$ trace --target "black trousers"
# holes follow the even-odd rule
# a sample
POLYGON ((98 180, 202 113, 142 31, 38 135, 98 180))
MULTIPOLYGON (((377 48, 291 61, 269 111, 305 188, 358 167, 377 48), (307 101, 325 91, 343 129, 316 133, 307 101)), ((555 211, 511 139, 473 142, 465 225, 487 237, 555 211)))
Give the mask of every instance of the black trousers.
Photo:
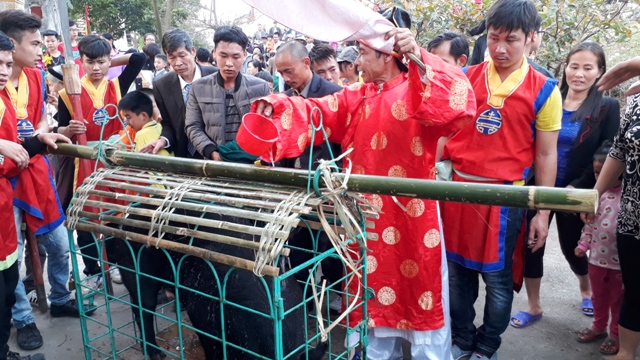
POLYGON ((640 332, 640 261, 638 261, 638 254, 640 254, 640 239, 633 236, 617 233, 617 241, 621 271, 624 288, 624 296, 619 321, 619 325, 634 332, 640 332))
MULTIPOLYGON (((582 229, 584 225, 580 218, 579 214, 574 213, 552 212, 549 218, 550 223, 555 216, 561 250, 571 269, 576 275, 583 276, 588 274, 588 261, 587 257, 576 257, 574 251, 580 238, 582 229)), ((543 260, 546 244, 535 253, 527 248, 525 252, 524 275, 525 278, 543 278, 543 260)), ((527 222, 529 224, 534 215, 535 217, 536 211, 527 211, 527 222)))
POLYGON ((12 308, 16 301, 15 295, 15 291, 19 278, 18 263, 16 260, 13 265, 4 270, 0 271, 0 360, 5 360, 9 349, 8 345, 8 341, 10 337, 11 329, 12 308))

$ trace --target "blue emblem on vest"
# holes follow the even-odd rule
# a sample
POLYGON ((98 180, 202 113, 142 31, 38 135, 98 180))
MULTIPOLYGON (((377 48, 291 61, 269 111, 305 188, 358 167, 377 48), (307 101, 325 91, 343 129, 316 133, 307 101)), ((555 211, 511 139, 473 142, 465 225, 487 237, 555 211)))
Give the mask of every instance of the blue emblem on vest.
POLYGON ((503 121, 502 116, 498 110, 493 108, 489 108, 481 113, 478 117, 476 121, 476 127, 477 131, 483 134, 487 135, 491 135, 497 132, 501 128, 503 121))
POLYGON ((92 119, 95 125, 102 127, 108 120, 108 116, 107 112, 103 109, 99 109, 94 112, 92 119))
POLYGON ((17 122, 17 134, 18 138, 20 141, 24 141, 29 138, 33 136, 35 129, 33 125, 29 120, 25 119, 22 119, 17 122))

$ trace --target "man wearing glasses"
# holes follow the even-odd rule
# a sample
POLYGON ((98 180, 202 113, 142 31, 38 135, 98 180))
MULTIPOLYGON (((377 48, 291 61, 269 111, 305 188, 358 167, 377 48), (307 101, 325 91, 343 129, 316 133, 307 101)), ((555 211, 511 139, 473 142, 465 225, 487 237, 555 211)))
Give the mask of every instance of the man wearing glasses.
MULTIPOLYGON (((77 38, 78 36, 78 27, 77 27, 75 22, 73 21, 69 21, 69 26, 71 43, 72 47, 73 59, 76 60, 80 58, 80 54, 79 54, 77 38)), ((67 55, 64 53, 64 44, 65 43, 61 42, 58 46, 58 49, 63 55, 67 55)), ((80 69, 82 69, 82 66, 80 66, 80 69)), ((80 74, 81 76, 84 74, 80 74)))

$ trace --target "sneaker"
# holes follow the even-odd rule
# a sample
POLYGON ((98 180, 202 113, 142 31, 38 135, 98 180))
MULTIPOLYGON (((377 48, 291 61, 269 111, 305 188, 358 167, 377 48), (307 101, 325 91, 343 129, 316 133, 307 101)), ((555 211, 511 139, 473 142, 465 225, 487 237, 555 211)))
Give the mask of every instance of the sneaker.
POLYGON ((92 291, 95 291, 102 290, 103 286, 103 279, 101 275, 97 275, 89 278, 84 279, 83 282, 82 293, 85 295, 92 291))
POLYGON ((459 360, 465 357, 470 356, 473 354, 473 350, 462 350, 459 346, 454 344, 451 349, 452 357, 455 360, 459 360))
POLYGON ((332 314, 341 314, 342 312, 342 300, 340 296, 339 296, 335 298, 335 299, 331 301, 329 306, 331 315, 332 314))
POLYGON ((494 352, 492 356, 490 358, 483 354, 476 352, 471 358, 470 360, 496 360, 498 359, 497 354, 497 352, 494 352))
POLYGON ((123 283, 121 275, 119 270, 117 267, 113 267, 111 270, 111 278, 112 282, 117 284, 121 284, 123 283))
MULTIPOLYGON (((50 315, 53 317, 80 317, 80 312, 77 303, 75 299, 70 299, 65 303, 61 305, 52 304, 50 308, 50 315)), ((85 315, 89 316, 95 312, 96 308, 92 308, 89 310, 85 311, 85 315)))
MULTIPOLYGON (((35 290, 33 290, 26 294, 26 295, 28 299, 32 306, 38 306, 38 301, 37 294, 35 290)), ((50 301, 47 298, 47 306, 50 307, 51 305, 50 301)))
POLYGON ((39 353, 30 355, 22 356, 18 353, 10 351, 8 351, 7 356, 7 360, 45 360, 45 356, 43 354, 39 353))
POLYGON ((33 350, 39 348, 43 346, 43 339, 40 332, 37 327, 35 323, 31 323, 21 328, 17 329, 17 343, 20 348, 24 350, 33 350))

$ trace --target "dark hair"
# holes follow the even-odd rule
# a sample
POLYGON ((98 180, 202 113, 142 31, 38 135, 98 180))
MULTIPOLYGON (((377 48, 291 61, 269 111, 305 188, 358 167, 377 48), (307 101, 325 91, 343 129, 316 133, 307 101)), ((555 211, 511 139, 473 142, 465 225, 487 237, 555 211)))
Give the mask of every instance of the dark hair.
POLYGON ((272 75, 265 71, 260 71, 254 76, 273 84, 274 81, 272 75))
POLYGON ((263 70, 263 65, 261 61, 256 60, 252 60, 250 63, 254 66, 253 67, 258 69, 258 73, 259 72, 263 70))
POLYGON ((166 55, 170 55, 181 47, 184 47, 187 51, 191 52, 193 47, 193 43, 188 33, 181 29, 174 29, 164 33, 162 40, 162 49, 166 55))
POLYGON ((281 33, 280 32, 276 30, 277 31, 274 31, 272 35, 278 35, 279 38, 281 35, 281 33))
MULTIPOLYGON (((597 123, 600 117, 601 105, 603 94, 597 90, 597 85, 596 87, 599 77, 590 88, 586 98, 572 116, 570 121, 582 121, 582 119, 586 119, 588 123, 592 125, 597 123)), ((568 64, 572 56, 577 53, 583 51, 589 51, 593 53, 598 60, 598 67, 602 72, 602 74, 606 73, 606 60, 604 51, 600 45, 594 42, 583 42, 571 49, 565 61, 565 65, 568 64)), ((566 77, 566 68, 561 79, 560 90, 563 100, 566 99, 569 89, 566 77)))
POLYGON ((52 36, 59 40, 59 35, 56 31, 52 30, 47 30, 42 33, 42 35, 43 37, 52 36))
POLYGON ((198 48, 196 52, 196 57, 198 61, 211 63, 212 61, 211 52, 208 50, 204 48, 198 48))
POLYGON ((69 27, 71 27, 76 25, 75 21, 69 20, 68 25, 69 23, 69 27))
POLYGON ((448 41, 450 42, 450 46, 449 53, 457 61, 462 55, 466 55, 467 59, 469 56, 469 45, 468 41, 464 35, 458 33, 450 32, 445 32, 440 34, 435 37, 429 42, 426 49, 430 52, 434 49, 440 46, 443 42, 448 41))
POLYGON ((612 147, 613 143, 609 140, 605 140, 601 145, 596 151, 594 154, 593 159, 594 162, 600 162, 604 163, 612 147))
POLYGON ((486 16, 486 25, 487 29, 493 28, 499 30, 509 32, 518 30, 522 30, 527 37, 531 31, 537 30, 535 27, 538 13, 535 4, 530 0, 497 0, 490 8, 486 16))
POLYGON ((8 37, 16 41, 17 43, 21 43, 26 32, 34 33, 39 30, 42 25, 42 21, 38 17, 19 10, 8 10, 0 12, 0 31, 4 32, 8 37))
POLYGON ((314 46, 309 53, 309 56, 312 63, 327 60, 331 58, 336 58, 336 52, 334 48, 328 44, 324 43, 319 44, 314 46))
POLYGON ((107 40, 103 39, 97 35, 89 35, 82 38, 78 43, 78 50, 82 58, 82 54, 83 55, 92 60, 97 59, 104 56, 109 57, 111 52, 111 47, 107 40))
POLYGON ((237 43, 242 49, 246 49, 249 42, 248 38, 241 28, 234 26, 222 26, 215 31, 213 42, 214 40, 214 47, 216 47, 220 41, 232 43, 237 43))
POLYGON ((108 40, 113 40, 113 38, 112 34, 107 32, 108 33, 104 33, 103 32, 102 37, 108 40))
POLYGON ((153 115, 153 106, 151 98, 143 92, 138 90, 127 93, 121 100, 118 105, 118 109, 121 111, 123 110, 127 110, 139 115, 143 112, 147 113, 150 119, 153 115))
POLYGON ((0 32, 0 51, 10 51, 12 52, 15 48, 14 44, 6 34, 2 32, 0 32))
POLYGON ((151 43, 144 46, 142 51, 148 57, 149 61, 153 62, 153 60, 157 55, 161 54, 161 50, 159 46, 155 43, 151 43))
POLYGON ((168 59, 167 59, 166 55, 162 54, 158 54, 154 56, 156 57, 154 58, 158 58, 162 60, 166 63, 168 63, 168 59))

